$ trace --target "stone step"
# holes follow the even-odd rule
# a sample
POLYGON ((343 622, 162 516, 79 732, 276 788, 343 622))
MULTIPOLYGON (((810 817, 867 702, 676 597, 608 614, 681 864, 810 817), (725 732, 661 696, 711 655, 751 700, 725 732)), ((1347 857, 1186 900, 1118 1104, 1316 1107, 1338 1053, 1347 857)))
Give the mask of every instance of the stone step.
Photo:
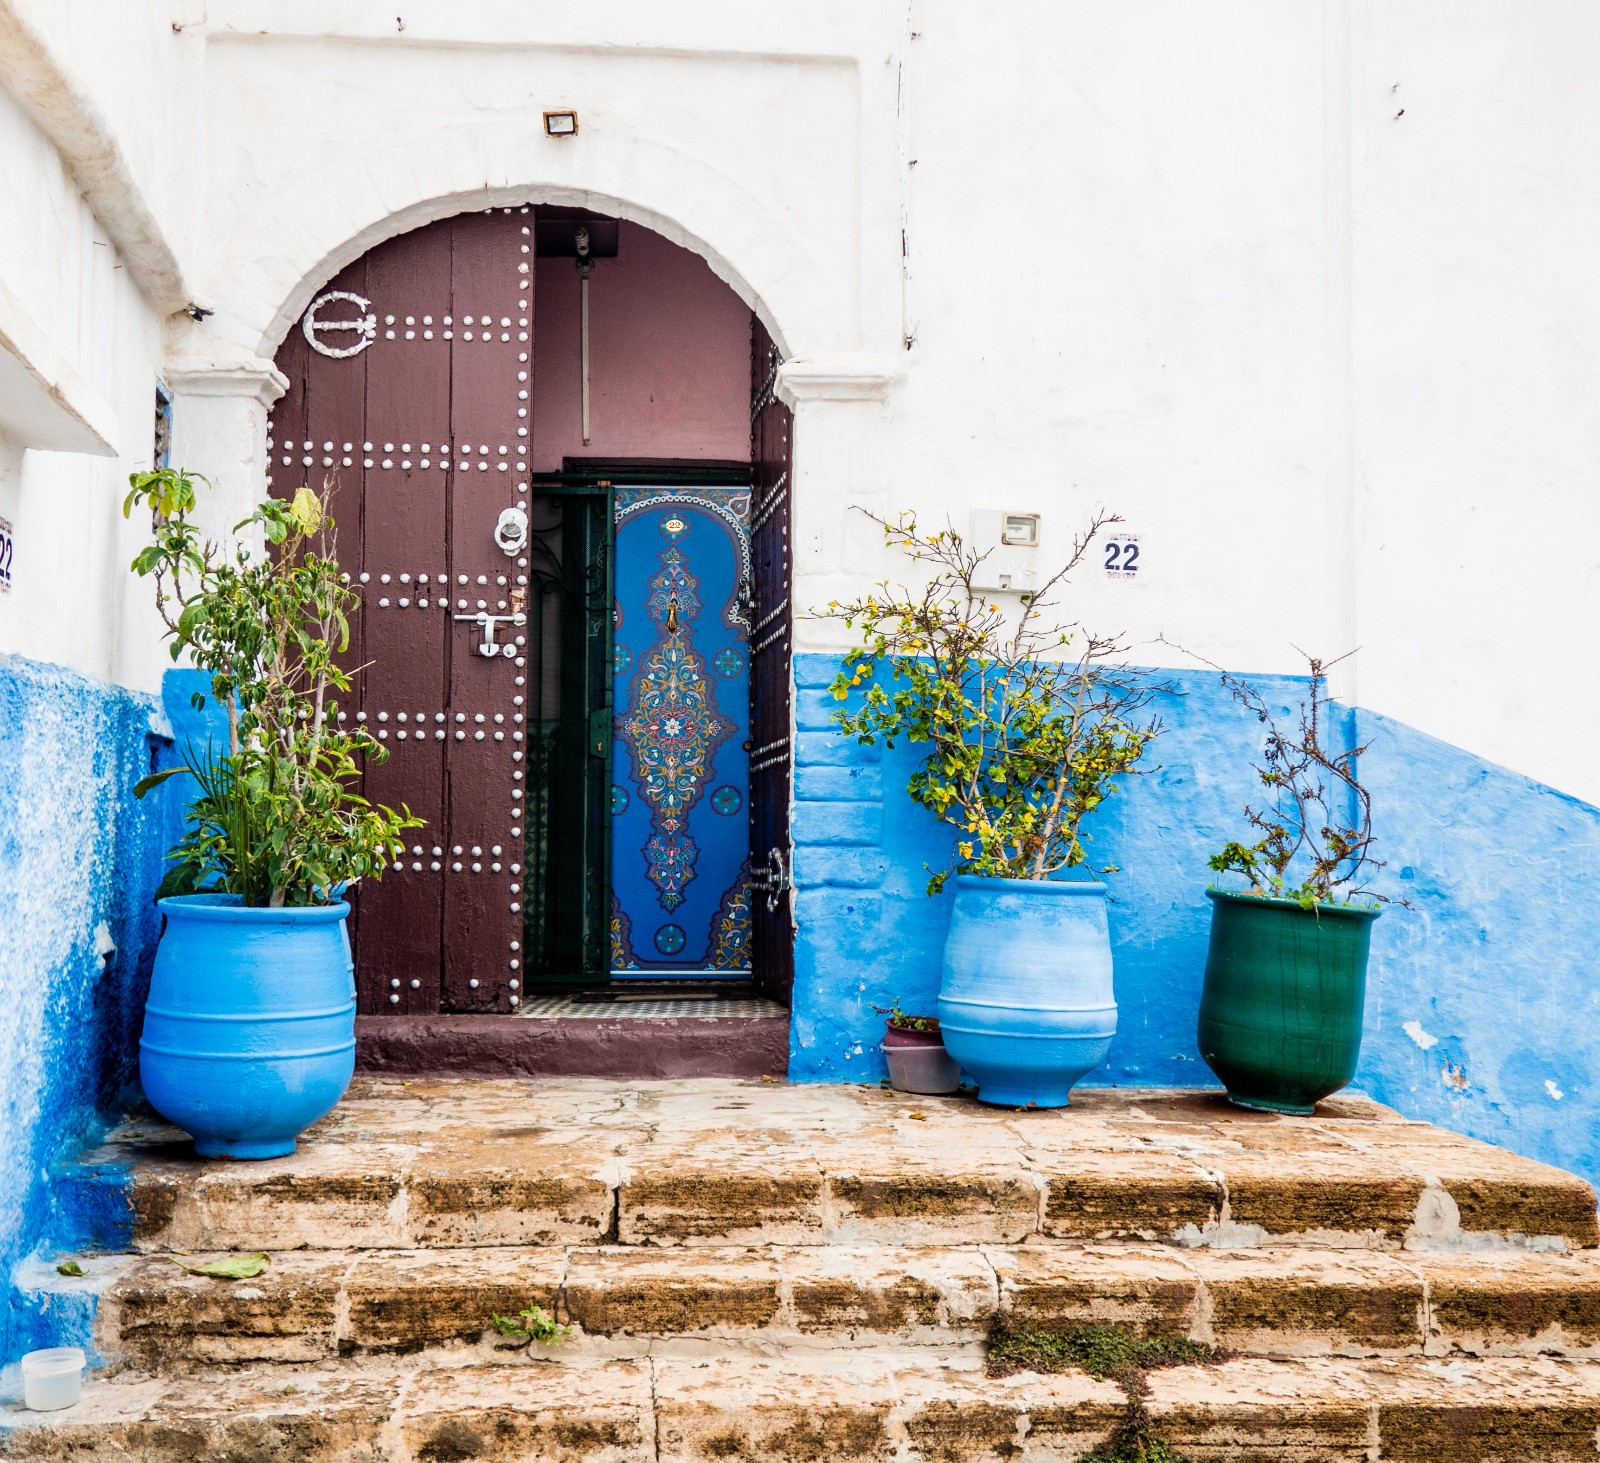
POLYGON ((1093 1242, 1314 1246, 1385 1251, 1486 1246, 1568 1250, 1599 1245, 1594 1191, 1578 1177, 1398 1115, 1362 1098, 1335 1098, 1310 1119, 1246 1113, 1213 1094, 1088 1089, 1059 1112, 994 1110, 967 1098, 911 1098, 874 1087, 798 1086, 762 1081, 361 1081, 291 1157, 254 1164, 201 1163, 175 1133, 150 1122, 128 1124, 61 1177, 63 1213, 86 1216, 80 1244, 108 1250, 412 1249, 488 1246, 773 1244, 1008 1245, 1032 1238, 1093 1242))
POLYGON ((1187 1336, 1238 1352, 1269 1356, 1556 1355, 1600 1360, 1600 1253, 1386 1254, 1324 1250, 1182 1250, 1144 1246, 1079 1247, 1047 1242, 1016 1247, 957 1248, 876 1246, 631 1248, 485 1248, 438 1251, 293 1252, 277 1255, 263 1276, 243 1282, 193 1276, 163 1256, 90 1260, 84 1280, 55 1282, 101 1294, 96 1348, 107 1358, 155 1371, 206 1363, 313 1362, 360 1354, 467 1349, 490 1361, 507 1348, 489 1320, 536 1304, 574 1332, 562 1352, 631 1356, 713 1350, 899 1345, 978 1349, 994 1325, 1062 1330, 1085 1325, 1116 1326, 1139 1336, 1187 1336))
MULTIPOLYGON (((283 1463, 510 1463, 515 1460, 609 1463, 988 1463, 1081 1459, 1114 1430, 1126 1409, 1120 1389, 1077 1372, 990 1378, 979 1360, 886 1350, 816 1356, 541 1360, 457 1366, 343 1362, 320 1369, 261 1367, 163 1379, 97 1379, 77 1407, 55 1414, 0 1413, 0 1457, 46 1463, 114 1458, 129 1463, 184 1463, 207 1458, 283 1463)), ((1149 1422, 1177 1452, 1197 1463, 1267 1463, 1569 1463, 1600 1458, 1600 1365, 1541 1360, 1237 1360, 1149 1373, 1149 1422)))

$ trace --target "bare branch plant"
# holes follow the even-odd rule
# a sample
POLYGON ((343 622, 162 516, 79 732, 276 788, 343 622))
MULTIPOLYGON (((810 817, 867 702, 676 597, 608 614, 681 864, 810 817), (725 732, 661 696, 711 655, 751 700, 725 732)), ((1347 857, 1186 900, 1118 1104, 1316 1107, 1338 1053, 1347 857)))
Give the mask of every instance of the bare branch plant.
MULTIPOLYGON (((1162 724, 1150 707, 1161 686, 1122 662, 1127 647, 1119 637, 1092 633, 1060 614, 1058 598, 1102 531, 1122 520, 1101 509, 1076 536, 1063 565, 1010 614, 978 585, 985 555, 951 527, 925 533, 909 512, 891 521, 866 512, 890 544, 927 572, 918 589, 885 581, 860 599, 830 605, 819 617, 841 621, 858 639, 830 690, 842 705, 833 718, 858 743, 894 745, 899 737, 929 749, 907 786, 913 800, 956 828, 954 872, 1039 881, 1086 862, 1084 821, 1116 788, 1116 778, 1134 771, 1162 724)), ((938 892, 951 870, 931 871, 929 893, 938 892)))
POLYGON ((1241 874, 1256 893, 1293 900, 1305 907, 1363 900, 1387 904, 1407 904, 1370 889, 1365 880, 1386 865, 1373 855, 1372 796, 1360 779, 1359 762, 1371 742, 1336 751, 1331 743, 1338 709, 1328 689, 1328 672, 1355 652, 1327 661, 1307 654, 1309 682, 1292 730, 1285 728, 1261 694, 1243 680, 1215 667, 1234 700, 1267 729, 1261 763, 1254 767, 1262 786, 1270 790, 1271 804, 1261 807, 1245 805, 1246 822, 1259 835, 1253 844, 1230 840, 1208 862, 1213 872, 1241 874))

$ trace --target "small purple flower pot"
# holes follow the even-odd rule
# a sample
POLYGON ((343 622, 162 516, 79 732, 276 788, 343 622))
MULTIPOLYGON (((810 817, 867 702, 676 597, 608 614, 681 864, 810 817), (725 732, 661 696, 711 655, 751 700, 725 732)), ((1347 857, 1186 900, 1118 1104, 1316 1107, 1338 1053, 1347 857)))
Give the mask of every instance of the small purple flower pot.
POLYGON ((958 1065, 946 1052, 941 1034, 937 1027, 929 1031, 906 1030, 886 1021, 886 1033, 882 1046, 889 1069, 891 1086, 894 1090, 927 1095, 953 1093, 959 1086, 961 1073, 958 1065))

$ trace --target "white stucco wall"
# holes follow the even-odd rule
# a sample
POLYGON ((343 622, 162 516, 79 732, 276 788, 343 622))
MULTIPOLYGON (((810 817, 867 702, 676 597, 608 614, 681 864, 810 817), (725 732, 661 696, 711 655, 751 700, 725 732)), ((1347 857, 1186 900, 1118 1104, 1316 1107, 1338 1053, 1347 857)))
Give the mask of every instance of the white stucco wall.
POLYGON ((0 284, 51 358, 77 381, 76 395, 91 404, 116 454, 29 450, 26 435, 0 435, 0 516, 12 522, 15 538, 12 590, 0 594, 0 650, 62 665, 98 677, 154 690, 165 656, 157 640, 158 626, 145 594, 131 594, 127 566, 149 526, 125 523, 119 512, 128 472, 152 460, 155 383, 162 359, 162 326, 52 147, 8 94, 0 90, 0 196, 29 202, 12 210, 0 235, 0 284))
POLYGON ((1363 652, 1360 693, 1371 706, 1590 800, 1600 801, 1591 730, 1600 719, 1600 683, 1591 671, 1600 571, 1600 293, 1591 244, 1600 234, 1600 95, 1592 81, 1600 55, 1600 8, 1575 0, 1529 6, 1414 0, 1406 5, 1360 4, 1353 55, 1354 424, 1360 543, 1354 584, 1363 652))
MULTIPOLYGON (((1151 0, 1134 8, 1080 0, 775 7, 711 0, 689 7, 420 0, 393 14, 350 0, 190 0, 132 8, 137 45, 96 30, 83 3, 54 6, 39 26, 74 56, 213 319, 168 323, 165 358, 193 387, 179 402, 180 457, 216 473, 240 506, 255 489, 264 378, 259 364, 325 278, 376 240, 459 208, 537 199, 605 207, 694 247, 762 313, 793 361, 785 388, 797 409, 797 602, 819 604, 890 568, 849 502, 965 520, 972 501, 1043 512, 1047 556, 1094 504, 1116 508, 1142 540, 1141 576, 1131 584, 1084 576, 1083 616, 1127 631, 1143 659, 1171 658, 1161 634, 1245 672, 1296 670, 1295 644, 1332 654, 1361 645, 1342 688, 1366 705, 1583 797, 1600 801, 1584 733, 1600 707, 1592 678, 1576 673, 1599 579, 1591 476, 1600 419, 1593 383, 1600 297, 1588 260, 1600 198, 1595 150, 1600 19, 1584 0, 1381 3, 1151 0), (178 97, 148 115, 109 51, 120 44, 178 97), (580 111, 577 139, 544 138, 538 113, 560 105, 580 111)), ((21 609, 22 586, 0 610, 0 644, 47 658, 112 659, 107 631, 61 632, 56 593, 21 609)), ((54 300, 79 273, 70 247, 30 262, 0 238, 0 279, 54 300)), ((154 322, 130 307, 116 349, 148 375, 154 322)), ((153 671, 126 633, 119 675, 145 679, 153 671)), ((134 424, 135 389, 100 377, 100 388, 134 424)), ((82 304, 61 315, 64 340, 84 329, 82 304)), ((22 185, 61 196, 34 161, 22 185)))

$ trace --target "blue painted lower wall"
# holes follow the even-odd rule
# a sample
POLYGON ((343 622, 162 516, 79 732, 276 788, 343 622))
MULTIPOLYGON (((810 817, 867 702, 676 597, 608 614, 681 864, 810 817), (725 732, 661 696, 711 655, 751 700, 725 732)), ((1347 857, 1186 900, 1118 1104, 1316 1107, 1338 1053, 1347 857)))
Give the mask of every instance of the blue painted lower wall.
MULTIPOLYGON (((1600 1183, 1600 987, 1589 971, 1600 945, 1600 811, 1373 713, 1348 714, 1346 734, 1376 743, 1361 765, 1375 799, 1384 893, 1414 900, 1415 910, 1387 910, 1374 930, 1361 1087, 1401 1110, 1570 1168, 1600 1183)), ((803 655, 796 658, 797 718, 794 825, 797 938, 790 1077, 796 1080, 876 1080, 883 1075, 877 1005, 929 1011, 935 1004, 950 896, 927 897, 925 865, 945 866, 949 834, 903 792, 917 751, 857 747, 832 726, 835 656, 803 655)), ((1195 1027, 1209 925, 1207 858, 1225 839, 1244 834, 1240 808, 1259 791, 1252 770, 1261 729, 1230 700, 1213 673, 1168 672, 1156 769, 1130 780, 1093 825, 1092 863, 1117 865, 1110 916, 1120 1025, 1106 1066, 1089 1081, 1122 1085, 1215 1085, 1196 1048, 1195 1027)), ((1255 689, 1286 710, 1304 693, 1302 678, 1251 676, 1255 689)))
POLYGON ((132 786, 164 752, 163 721, 154 700, 47 665, 0 656, 0 1006, 0 1282, 4 1285, 3 1360, 73 1330, 73 1317, 52 1313, 51 1306, 70 1306, 71 1296, 34 1296, 16 1287, 16 1268, 39 1244, 58 1233, 50 1166, 92 1136, 133 1080, 137 1034, 159 924, 152 897, 171 828, 167 799, 136 803, 132 786))
POLYGON ((1412 899, 1415 909, 1388 913, 1376 925, 1359 1085, 1402 1111, 1574 1170, 1600 1184, 1600 810, 1385 717, 1360 710, 1356 734, 1373 745, 1363 758, 1363 774, 1384 814, 1383 835, 1392 888, 1412 899))
MULTIPOLYGON (((1362 762, 1378 811, 1387 892, 1412 898, 1415 909, 1387 911, 1375 929, 1361 1087, 1404 1111, 1600 1178, 1600 989, 1591 969, 1600 931, 1600 811, 1375 714, 1350 714, 1349 735, 1375 743, 1362 762)), ((176 825, 180 791, 140 805, 132 784, 172 751, 161 735, 166 723, 202 743, 216 722, 188 706, 203 677, 174 671, 164 687, 164 712, 149 699, 48 666, 0 656, 0 928, 4 999, 0 1004, 0 1275, 5 1283, 4 1356, 83 1332, 70 1289, 18 1287, 18 1266, 41 1247, 116 1226, 118 1214, 64 1213, 58 1204, 120 1203, 118 1180, 53 1189, 50 1168, 94 1135, 133 1080, 139 1014, 159 924, 150 899, 176 825)), ((795 806, 797 949, 791 1075, 798 1080, 877 1080, 882 1074, 876 1004, 930 1009, 936 996, 949 897, 927 897, 925 864, 943 865, 948 834, 903 794, 915 751, 856 748, 831 726, 833 657, 801 656, 796 664, 798 690, 795 806)), ((1260 732, 1208 675, 1175 675, 1156 770, 1131 781, 1094 829, 1093 861, 1118 863, 1111 920, 1121 1021, 1109 1061, 1094 1080, 1127 1085, 1210 1085, 1193 1040, 1207 932, 1206 856, 1238 826, 1260 732)), ((1303 691, 1298 679, 1253 677, 1256 687, 1287 708, 1303 691)))

